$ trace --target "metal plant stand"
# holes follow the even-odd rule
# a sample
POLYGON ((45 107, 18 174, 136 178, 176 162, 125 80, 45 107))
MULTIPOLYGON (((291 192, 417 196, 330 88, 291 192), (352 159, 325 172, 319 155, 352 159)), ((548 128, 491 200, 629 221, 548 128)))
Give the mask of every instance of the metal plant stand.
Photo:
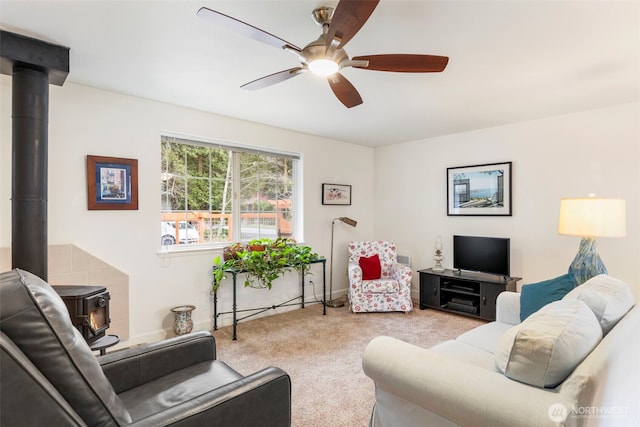
MULTIPOLYGON (((217 294, 219 289, 213 292, 214 314, 214 330, 218 330, 217 320, 220 315, 233 313, 233 334, 232 339, 237 341, 237 325, 240 320, 243 320, 272 309, 276 309, 280 307, 295 305, 301 304, 301 308, 305 308, 305 299, 304 301, 305 291, 304 287, 305 281, 304 269, 301 274, 301 295, 279 304, 269 306, 252 308, 238 310, 237 303, 237 275, 246 272, 245 270, 226 270, 225 271, 232 275, 233 290, 232 311, 218 312, 217 307, 218 298, 217 294), (251 312, 251 314, 238 318, 237 313, 251 312), (294 302, 299 299, 301 301, 294 302)), ((310 264, 322 263, 323 281, 323 293, 322 297, 323 311, 323 315, 326 315, 326 259, 322 258, 310 262, 310 264)))

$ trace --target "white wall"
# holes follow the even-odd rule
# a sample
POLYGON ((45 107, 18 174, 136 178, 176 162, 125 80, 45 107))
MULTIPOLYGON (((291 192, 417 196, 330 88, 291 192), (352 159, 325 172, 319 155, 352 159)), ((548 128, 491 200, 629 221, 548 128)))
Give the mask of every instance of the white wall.
MULTIPOLYGON (((511 237, 511 275, 523 277, 522 283, 529 283, 565 274, 578 249, 579 238, 557 235, 557 226, 560 199, 564 197, 584 197, 591 193, 604 197, 620 197, 627 200, 627 232, 625 238, 602 238, 597 240, 599 252, 611 275, 630 282, 640 282, 640 110, 638 102, 613 107, 434 138, 378 148, 375 154, 375 190, 376 200, 375 209, 375 237, 396 241, 399 252, 411 256, 414 271, 433 266, 433 249, 436 237, 441 234, 444 244, 445 267, 452 268, 452 234, 511 237), (446 167, 513 161, 513 217, 456 217, 446 215, 446 167)), ((413 286, 417 298, 418 280, 415 276, 413 286)))
MULTIPOLYGON (((413 270, 432 266, 433 245, 437 234, 444 238, 445 265, 451 267, 451 235, 456 234, 507 236, 512 238, 512 275, 525 277, 523 282, 532 282, 564 273, 577 251, 579 238, 556 235, 559 198, 584 196, 592 192, 603 197, 624 197, 627 201, 627 238, 598 240, 599 251, 611 274, 628 281, 640 281, 640 108, 637 103, 373 149, 256 124, 69 83, 50 89, 49 146, 49 244, 74 244, 130 275, 130 339, 124 345, 164 338, 171 325, 170 307, 189 303, 198 306, 194 314, 197 329, 209 329, 212 324, 208 273, 216 251, 159 255, 158 227, 160 204, 160 132, 164 130, 301 152, 304 159, 304 240, 323 256, 330 257, 331 219, 346 215, 359 221, 356 229, 337 224, 335 238, 334 295, 346 293, 346 242, 353 239, 388 238, 398 243, 399 253, 411 256, 413 270), (513 217, 447 217, 446 212, 446 167, 513 161, 513 217), (87 211, 85 161, 86 154, 139 158, 139 211, 87 211), (353 185, 353 206, 322 206, 320 191, 323 182, 353 185)), ((0 247, 11 246, 11 79, 4 75, 0 77, 0 247)), ((279 280, 272 291, 240 289, 238 302, 244 306, 269 305, 298 294, 299 285, 294 276, 279 280)), ((231 291, 228 287, 220 293, 222 310, 230 310, 231 291)), ((316 295, 321 295, 321 273, 315 269, 316 295)), ((221 324, 230 324, 229 315, 220 319, 221 324)), ((313 299, 313 289, 306 288, 307 297, 313 299)))
MULTIPOLYGON (((373 229, 373 149, 337 141, 260 125, 74 84, 67 83, 62 87, 50 86, 49 143, 48 231, 49 244, 74 244, 128 274, 130 279, 130 339, 124 346, 164 338, 171 325, 170 307, 183 304, 194 304, 198 307, 193 314, 197 329, 210 329, 212 324, 209 271, 217 251, 159 255, 160 171, 160 135, 163 130, 292 151, 301 152, 304 160, 304 241, 320 254, 329 258, 331 221, 338 216, 348 216, 359 220, 357 229, 349 227, 336 232, 334 294, 346 293, 346 241, 355 238, 369 238, 373 229), (87 211, 85 158, 87 154, 139 159, 139 211, 87 211), (323 182, 353 185, 353 206, 321 206, 321 186, 323 182)), ((11 78, 3 75, 0 80, 0 247, 11 246, 11 78)), ((272 291, 241 289, 237 301, 245 307, 274 304, 299 294, 300 286, 295 275, 279 280, 272 291)), ((231 291, 229 286, 220 293, 222 310, 230 310, 231 291)), ((315 268, 316 295, 321 298, 321 273, 315 268)), ((310 285, 306 290, 307 299, 314 299, 310 285)), ((230 325, 230 316, 224 316, 219 322, 230 325)), ((327 286, 329 286, 329 263, 327 263, 327 286)))

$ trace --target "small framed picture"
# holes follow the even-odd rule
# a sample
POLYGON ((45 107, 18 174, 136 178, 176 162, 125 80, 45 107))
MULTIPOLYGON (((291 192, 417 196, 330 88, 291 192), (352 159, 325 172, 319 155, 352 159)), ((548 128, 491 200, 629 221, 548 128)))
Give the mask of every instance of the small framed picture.
POLYGON ((322 205, 351 205, 351 185, 336 184, 332 184, 322 183, 322 205))
POLYGON ((138 210, 138 160, 132 159, 87 155, 87 178, 88 200, 88 210, 138 210))
POLYGON ((447 215, 452 216, 512 216, 511 189, 512 185, 511 162, 447 168, 447 215))

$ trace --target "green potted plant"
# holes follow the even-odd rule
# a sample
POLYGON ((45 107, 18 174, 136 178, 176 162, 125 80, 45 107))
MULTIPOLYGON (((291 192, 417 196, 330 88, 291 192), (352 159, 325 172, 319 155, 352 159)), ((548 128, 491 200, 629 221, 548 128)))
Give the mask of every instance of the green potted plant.
POLYGON ((268 246, 272 243, 271 239, 265 238, 261 238, 259 239, 254 239, 250 240, 247 244, 247 248, 251 251, 262 252, 266 250, 267 246, 268 246))
POLYGON ((301 273, 308 274, 311 262, 320 258, 317 254, 313 252, 310 246, 296 245, 294 239, 280 238, 273 240, 263 238, 250 241, 245 250, 235 250, 235 258, 220 260, 219 256, 214 259, 212 288, 212 292, 216 292, 227 271, 231 270, 247 272, 247 277, 244 283, 245 287, 267 288, 271 289, 274 280, 287 271, 295 270, 301 273), (259 244, 265 247, 260 250, 251 250, 251 246, 259 244))
POLYGON ((296 240, 291 238, 283 237, 278 237, 270 244, 270 248, 278 250, 283 249, 287 247, 293 246, 297 244, 296 240))
POLYGON ((269 252, 266 249, 262 251, 249 251, 244 254, 242 258, 243 263, 243 267, 247 272, 247 276, 245 282, 245 287, 267 288, 271 289, 273 280, 277 279, 283 273, 288 270, 287 266, 275 259, 271 259, 269 252))
POLYGON ((239 257, 238 253, 244 250, 244 246, 240 243, 233 243, 233 244, 223 249, 223 258, 225 261, 229 259, 235 259, 239 258, 239 257))
POLYGON ((217 291, 219 287, 222 280, 226 277, 225 275, 226 271, 231 270, 241 270, 241 266, 242 262, 240 258, 241 252, 236 252, 236 257, 222 260, 220 256, 216 256, 214 259, 212 271, 212 287, 211 292, 213 293, 217 291))

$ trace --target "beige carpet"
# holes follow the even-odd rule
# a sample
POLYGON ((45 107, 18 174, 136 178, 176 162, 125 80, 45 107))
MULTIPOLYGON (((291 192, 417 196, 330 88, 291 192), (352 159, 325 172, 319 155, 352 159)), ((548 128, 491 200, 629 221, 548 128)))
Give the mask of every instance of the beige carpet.
POLYGON ((432 310, 420 310, 416 307, 411 313, 350 313, 346 306, 341 308, 327 308, 327 316, 322 316, 322 305, 316 304, 305 308, 239 323, 237 329, 238 341, 231 341, 232 331, 230 326, 212 332, 217 341, 218 357, 245 376, 268 366, 278 366, 290 375, 292 383, 292 426, 297 427, 348 427, 367 426, 374 402, 374 383, 362 372, 361 357, 367 343, 374 337, 380 335, 390 336, 428 348, 485 322, 479 320, 432 310))

